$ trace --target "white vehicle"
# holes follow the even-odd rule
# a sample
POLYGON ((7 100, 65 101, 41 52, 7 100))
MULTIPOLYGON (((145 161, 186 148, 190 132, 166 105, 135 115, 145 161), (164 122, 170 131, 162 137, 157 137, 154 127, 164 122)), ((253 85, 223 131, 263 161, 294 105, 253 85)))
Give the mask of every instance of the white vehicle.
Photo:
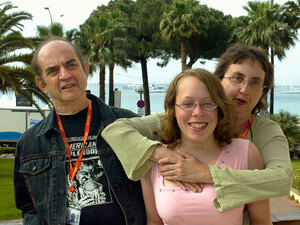
MULTIPOLYGON (((9 146, 14 145, 18 140, 24 131, 25 131, 43 119, 39 111, 35 107, 19 106, 13 107, 0 107, 0 145, 9 146)), ((44 109, 46 116, 49 113, 50 109, 44 109)))

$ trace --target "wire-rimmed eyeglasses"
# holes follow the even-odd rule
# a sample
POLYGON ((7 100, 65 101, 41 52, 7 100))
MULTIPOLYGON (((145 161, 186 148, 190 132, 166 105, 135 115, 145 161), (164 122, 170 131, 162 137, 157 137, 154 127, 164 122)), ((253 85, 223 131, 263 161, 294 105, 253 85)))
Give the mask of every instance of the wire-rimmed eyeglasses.
POLYGON ((250 88, 254 91, 258 91, 262 90, 267 87, 265 86, 263 86, 263 84, 261 80, 259 79, 253 79, 247 80, 242 76, 238 75, 234 75, 230 77, 224 77, 222 78, 226 78, 230 80, 231 84, 235 86, 242 87, 247 83, 248 83, 250 88))
POLYGON ((195 109, 197 105, 199 105, 201 109, 208 112, 211 111, 215 110, 218 106, 215 102, 203 102, 199 103, 189 102, 183 102, 185 103, 177 104, 175 102, 175 106, 177 106, 184 111, 190 112, 194 110, 195 109))

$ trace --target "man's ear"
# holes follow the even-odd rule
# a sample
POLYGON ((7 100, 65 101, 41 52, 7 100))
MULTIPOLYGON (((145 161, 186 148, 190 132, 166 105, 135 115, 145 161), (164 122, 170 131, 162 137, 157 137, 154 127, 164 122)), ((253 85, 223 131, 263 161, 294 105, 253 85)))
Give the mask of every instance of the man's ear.
POLYGON ((38 76, 35 78, 36 86, 46 94, 48 94, 48 93, 45 82, 43 81, 41 77, 38 76))

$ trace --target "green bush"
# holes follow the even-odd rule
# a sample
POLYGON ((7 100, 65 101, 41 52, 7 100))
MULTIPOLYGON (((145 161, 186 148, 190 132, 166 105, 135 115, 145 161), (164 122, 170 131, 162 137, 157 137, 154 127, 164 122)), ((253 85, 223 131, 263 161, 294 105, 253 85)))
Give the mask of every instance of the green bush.
POLYGON ((292 114, 290 112, 281 110, 278 114, 272 114, 274 115, 269 114, 269 118, 272 120, 277 122, 280 126, 283 132, 287 138, 289 143, 289 147, 292 148, 296 143, 300 143, 300 120, 298 115, 292 114))
POLYGON ((14 147, 0 147, 0 155, 3 154, 15 154, 15 152, 16 148, 14 147))

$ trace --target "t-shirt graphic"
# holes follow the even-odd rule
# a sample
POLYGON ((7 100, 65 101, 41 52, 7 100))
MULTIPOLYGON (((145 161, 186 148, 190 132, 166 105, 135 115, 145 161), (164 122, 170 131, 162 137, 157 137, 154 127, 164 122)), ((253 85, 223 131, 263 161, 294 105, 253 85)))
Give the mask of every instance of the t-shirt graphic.
MULTIPOLYGON (((101 115, 96 103, 92 101, 92 121, 88 137, 86 142, 82 161, 73 183, 75 191, 71 194, 69 190, 72 182, 71 181, 69 171, 70 165, 68 153, 66 153, 67 196, 67 206, 73 208, 78 208, 80 211, 80 225, 126 225, 124 214, 110 186, 103 167, 101 160, 98 153, 99 149, 96 145, 98 136, 98 140, 100 133, 99 127, 101 123, 101 115)), ((70 148, 72 165, 74 166, 82 148, 87 112, 87 108, 74 115, 60 115, 70 148)), ((110 169, 109 165, 106 169, 110 169)))
MULTIPOLYGON (((96 136, 88 136, 88 137, 84 151, 83 159, 80 166, 78 171, 74 179, 74 192, 72 193, 68 192, 68 201, 70 206, 77 208, 82 208, 94 205, 112 203, 112 199, 111 194, 101 161, 100 160, 97 152, 96 143, 96 136)), ((83 143, 83 137, 72 137, 68 139, 71 151, 71 160, 74 168, 74 166, 81 150, 83 143)), ((69 171, 69 158, 67 155, 66 165, 68 177, 68 190, 71 185, 71 181, 69 171)))

